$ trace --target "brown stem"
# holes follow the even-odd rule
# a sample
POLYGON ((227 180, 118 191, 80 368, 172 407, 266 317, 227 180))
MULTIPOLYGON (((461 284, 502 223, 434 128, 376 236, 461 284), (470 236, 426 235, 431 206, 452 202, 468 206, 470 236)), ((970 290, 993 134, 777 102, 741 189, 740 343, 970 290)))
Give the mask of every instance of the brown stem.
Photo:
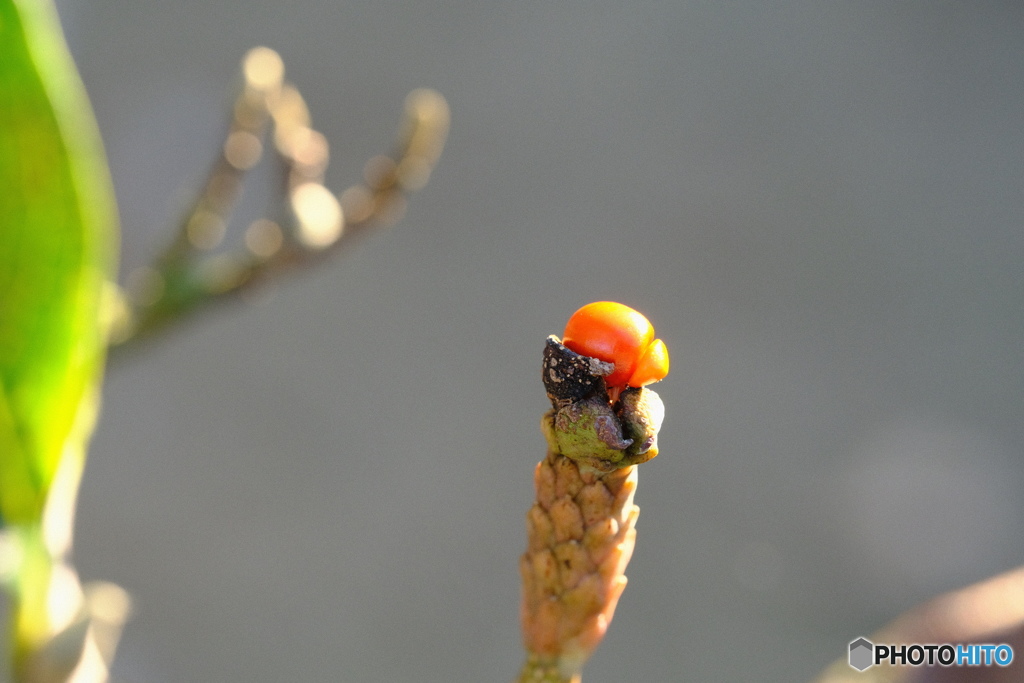
POLYGON ((207 305, 233 297, 290 271, 315 265, 352 246, 371 226, 394 223, 403 215, 405 195, 424 186, 441 152, 447 135, 449 112, 444 97, 431 90, 415 90, 406 99, 405 119, 395 155, 372 158, 365 167, 365 181, 347 189, 338 198, 322 184, 329 157, 327 140, 310 126, 309 111, 298 89, 283 80, 284 68, 279 56, 267 48, 254 48, 242 62, 243 85, 235 103, 222 152, 211 171, 205 185, 169 247, 150 265, 131 274, 123 316, 111 335, 111 343, 120 346, 145 338, 207 305), (260 160, 268 123, 272 124, 272 143, 283 170, 281 221, 261 219, 247 227, 243 249, 213 251, 221 245, 246 172, 260 160))

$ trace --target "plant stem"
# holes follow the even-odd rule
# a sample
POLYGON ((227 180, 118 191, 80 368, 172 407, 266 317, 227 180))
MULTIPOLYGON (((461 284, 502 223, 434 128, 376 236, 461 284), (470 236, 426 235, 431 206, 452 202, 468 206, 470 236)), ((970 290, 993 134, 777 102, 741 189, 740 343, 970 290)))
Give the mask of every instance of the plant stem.
POLYGON ((174 240, 154 263, 131 274, 120 324, 115 324, 111 342, 117 348, 146 338, 208 305, 243 293, 284 273, 320 263, 353 245, 371 226, 395 223, 404 212, 405 195, 424 186, 443 148, 449 123, 449 109, 442 95, 428 89, 415 90, 406 98, 405 117, 395 154, 369 159, 364 170, 365 180, 336 196, 323 185, 329 155, 327 140, 311 127, 309 111, 298 89, 283 80, 284 66, 276 52, 262 47, 251 50, 242 63, 243 86, 237 98, 223 148, 193 206, 184 219, 174 240), (272 143, 283 172, 281 216, 278 220, 261 219, 247 226, 243 249, 220 249, 246 172, 260 160, 269 123, 272 143))
POLYGON ((664 408, 653 390, 626 388, 616 403, 611 404, 601 375, 610 371, 610 365, 596 365, 565 348, 555 337, 549 337, 545 357, 545 382, 553 407, 544 417, 541 427, 548 444, 547 456, 535 468, 534 480, 536 500, 527 515, 527 549, 519 561, 523 588, 521 618, 527 658, 518 681, 542 681, 554 683, 579 683, 584 663, 600 643, 611 622, 617 602, 626 584, 625 569, 635 546, 635 525, 640 509, 632 503, 637 483, 637 464, 653 458, 658 452, 656 437, 664 408))
POLYGON ((557 658, 544 657, 530 653, 515 683, 580 683, 582 677, 578 674, 567 677, 561 671, 557 658))

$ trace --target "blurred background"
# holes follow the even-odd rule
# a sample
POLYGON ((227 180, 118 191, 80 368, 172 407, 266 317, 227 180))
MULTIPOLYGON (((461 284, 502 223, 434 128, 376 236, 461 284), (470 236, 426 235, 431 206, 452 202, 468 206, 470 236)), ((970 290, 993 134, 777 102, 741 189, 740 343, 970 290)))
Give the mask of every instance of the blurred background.
MULTIPOLYGON (((107 145, 123 221, 122 272, 146 264, 163 245, 220 148, 240 59, 252 45, 276 48, 333 148, 328 183, 337 192, 358 179, 364 159, 390 148, 407 91, 425 85, 445 93, 454 117, 448 147, 427 189, 412 198, 407 218, 326 267, 281 282, 245 304, 217 309, 111 367, 80 500, 76 555, 83 578, 115 580, 137 600, 114 671, 124 681, 510 681, 520 666, 517 557, 523 551, 533 465, 545 453, 537 422, 548 406, 538 377, 543 343, 582 303, 619 300, 647 313, 672 352, 672 375, 657 388, 669 410, 658 458, 640 469, 638 538, 627 589, 608 637, 586 669, 586 683, 628 680, 805 681, 869 632, 923 599, 1024 563, 1024 357, 1024 6, 1016 2, 722 3, 657 0, 488 3, 447 1, 63 0, 57 3, 107 145)), ((235 229, 268 211, 276 185, 259 171, 249 181, 235 229)))

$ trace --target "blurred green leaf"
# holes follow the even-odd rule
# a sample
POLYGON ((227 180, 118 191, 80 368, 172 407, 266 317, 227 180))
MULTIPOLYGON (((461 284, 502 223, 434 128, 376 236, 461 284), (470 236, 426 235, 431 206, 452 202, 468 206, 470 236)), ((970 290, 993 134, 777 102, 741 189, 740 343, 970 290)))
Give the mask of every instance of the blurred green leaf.
POLYGON ((103 287, 115 259, 116 215, 109 175, 87 98, 65 44, 54 7, 49 0, 0 0, 0 511, 5 523, 37 524, 61 458, 81 459, 94 421, 98 382, 105 346, 101 315, 103 287))

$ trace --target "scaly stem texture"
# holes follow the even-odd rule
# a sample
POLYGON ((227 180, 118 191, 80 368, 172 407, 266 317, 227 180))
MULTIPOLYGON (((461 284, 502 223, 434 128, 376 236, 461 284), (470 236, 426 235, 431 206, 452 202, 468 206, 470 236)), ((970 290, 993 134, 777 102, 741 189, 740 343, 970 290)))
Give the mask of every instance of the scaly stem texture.
POLYGON ((635 546, 635 525, 640 509, 632 503, 637 482, 636 465, 603 473, 581 466, 562 454, 549 449, 547 456, 535 469, 536 501, 527 515, 528 549, 519 562, 523 585, 522 623, 528 657, 519 681, 577 681, 583 664, 602 639, 610 623, 618 600, 627 582, 624 571, 635 546))

